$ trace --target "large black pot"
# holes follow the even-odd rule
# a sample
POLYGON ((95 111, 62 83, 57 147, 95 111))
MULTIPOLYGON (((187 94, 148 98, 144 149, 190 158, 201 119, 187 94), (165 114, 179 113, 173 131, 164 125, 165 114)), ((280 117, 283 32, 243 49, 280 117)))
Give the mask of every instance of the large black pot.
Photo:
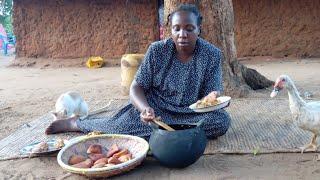
POLYGON ((175 124, 170 126, 177 131, 167 131, 159 128, 153 125, 153 131, 150 137, 149 142, 150 147, 153 155, 160 163, 167 167, 180 168, 186 167, 194 163, 200 158, 204 151, 207 143, 207 139, 204 131, 201 126, 203 122, 203 120, 198 123, 192 124, 175 124))

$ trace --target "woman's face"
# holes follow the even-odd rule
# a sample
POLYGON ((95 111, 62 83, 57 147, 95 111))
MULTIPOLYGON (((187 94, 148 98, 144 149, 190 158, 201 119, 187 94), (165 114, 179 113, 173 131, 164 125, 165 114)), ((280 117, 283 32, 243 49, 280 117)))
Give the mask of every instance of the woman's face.
POLYGON ((197 24, 197 17, 193 13, 184 11, 174 13, 172 18, 171 29, 172 37, 175 43, 177 50, 180 51, 193 52, 200 30, 198 25, 197 24))

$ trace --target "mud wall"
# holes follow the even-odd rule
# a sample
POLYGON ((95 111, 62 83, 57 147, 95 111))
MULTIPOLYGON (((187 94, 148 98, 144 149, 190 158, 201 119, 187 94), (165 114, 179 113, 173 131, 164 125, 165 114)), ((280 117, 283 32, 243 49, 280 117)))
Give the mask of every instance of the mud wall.
POLYGON ((320 0, 233 0, 234 11, 235 15, 235 30, 237 51, 238 57, 262 55, 268 55, 276 57, 292 56, 297 57, 320 57, 320 0))
POLYGON ((72 58, 94 56, 100 56, 110 58, 118 58, 127 53, 144 53, 150 43, 158 39, 159 36, 157 10, 157 0, 56 0, 14 0, 14 13, 13 17, 15 34, 17 38, 17 44, 16 48, 18 57, 35 57, 58 58, 72 58))

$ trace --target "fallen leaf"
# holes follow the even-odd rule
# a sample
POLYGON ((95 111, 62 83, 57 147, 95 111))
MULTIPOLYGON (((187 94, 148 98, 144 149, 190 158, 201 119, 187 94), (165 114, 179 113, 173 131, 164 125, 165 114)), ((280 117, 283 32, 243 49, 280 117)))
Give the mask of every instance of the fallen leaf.
POLYGON ((255 156, 259 153, 260 149, 259 148, 255 148, 253 151, 253 155, 255 156))

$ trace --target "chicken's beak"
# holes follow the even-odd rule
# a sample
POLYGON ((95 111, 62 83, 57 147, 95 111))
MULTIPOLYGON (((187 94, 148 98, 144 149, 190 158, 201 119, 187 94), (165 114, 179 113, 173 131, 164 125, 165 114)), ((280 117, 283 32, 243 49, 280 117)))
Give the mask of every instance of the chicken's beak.
POLYGON ((281 89, 277 87, 274 87, 274 88, 271 94, 270 95, 271 98, 275 97, 281 89))

